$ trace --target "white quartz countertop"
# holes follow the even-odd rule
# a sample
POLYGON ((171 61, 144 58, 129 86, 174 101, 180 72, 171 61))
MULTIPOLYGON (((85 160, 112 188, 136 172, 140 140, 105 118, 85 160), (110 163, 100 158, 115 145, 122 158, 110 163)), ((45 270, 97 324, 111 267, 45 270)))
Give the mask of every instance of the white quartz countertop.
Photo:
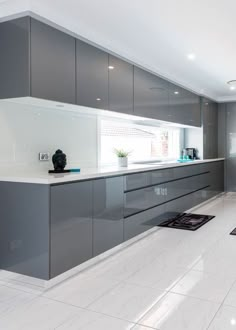
POLYGON ((131 164, 127 167, 124 168, 120 167, 106 167, 82 169, 80 173, 53 174, 43 173, 39 173, 23 171, 15 171, 0 170, 0 181, 9 182, 31 183, 40 184, 54 184, 70 182, 76 181, 96 178, 105 177, 135 173, 154 170, 159 170, 174 167, 186 166, 190 166, 196 164, 218 161, 224 160, 224 158, 219 158, 215 159, 196 160, 191 162, 184 163, 174 162, 163 163, 159 165, 155 164, 131 164))

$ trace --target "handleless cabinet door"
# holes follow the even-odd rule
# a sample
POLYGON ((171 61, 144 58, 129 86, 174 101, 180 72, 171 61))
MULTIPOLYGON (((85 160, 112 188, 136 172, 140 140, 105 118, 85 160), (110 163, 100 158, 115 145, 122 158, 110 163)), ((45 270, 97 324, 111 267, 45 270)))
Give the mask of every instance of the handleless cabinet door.
POLYGON ((168 102, 168 89, 169 87, 168 82, 161 78, 141 69, 137 67, 134 67, 134 114, 144 117, 151 118, 168 121, 170 116, 168 102))
POLYGON ((76 42, 76 80, 77 98, 76 103, 79 105, 95 108, 104 109, 108 109, 108 54, 99 49, 88 44, 82 41, 77 39, 76 42))
POLYGON ((120 113, 133 114, 133 65, 130 64, 116 57, 109 55, 109 67, 108 65, 109 71, 109 110, 115 111, 120 113))
POLYGON ((29 49, 30 31, 30 17, 24 17, 0 23, 0 93, 0 99, 15 97, 29 96, 30 92, 29 69, 30 53, 29 49))
POLYGON ((31 95, 34 97, 62 102, 75 104, 75 38, 34 19, 31 19, 31 95))
POLYGON ((217 103, 216 103, 204 98, 202 101, 203 126, 203 139, 204 137, 203 144, 204 142, 203 149, 203 157, 206 159, 217 158, 218 156, 218 142, 217 144, 218 136, 218 108, 217 103))
POLYGON ((93 255, 95 256, 123 242, 123 183, 123 177, 114 177, 116 178, 111 178, 94 180, 93 197, 94 204, 93 209, 93 255))
POLYGON ((171 83, 169 83, 169 100, 171 111, 172 116, 171 117, 171 121, 178 123, 187 125, 200 127, 201 125, 200 97, 199 96, 185 89, 171 83))
POLYGON ((51 278, 56 276, 76 266, 92 257, 92 181, 81 182, 54 186, 51 187, 51 256, 50 260, 51 278))

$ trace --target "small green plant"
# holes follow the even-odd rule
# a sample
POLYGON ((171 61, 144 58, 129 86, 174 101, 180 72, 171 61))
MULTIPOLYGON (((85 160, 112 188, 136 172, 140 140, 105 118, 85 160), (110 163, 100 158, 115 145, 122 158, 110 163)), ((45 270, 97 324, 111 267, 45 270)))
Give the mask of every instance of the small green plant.
POLYGON ((122 158, 128 157, 128 155, 132 152, 130 151, 126 151, 122 149, 116 149, 115 147, 114 152, 115 153, 117 157, 122 158))

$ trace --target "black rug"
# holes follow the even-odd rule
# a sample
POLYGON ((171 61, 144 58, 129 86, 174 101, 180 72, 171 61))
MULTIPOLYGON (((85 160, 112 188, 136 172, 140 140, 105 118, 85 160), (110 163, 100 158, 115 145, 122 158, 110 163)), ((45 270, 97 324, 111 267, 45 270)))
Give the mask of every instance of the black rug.
POLYGON ((236 228, 229 234, 232 235, 236 235, 236 228))
POLYGON ((169 219, 159 224, 159 226, 186 230, 195 231, 214 218, 215 216, 186 213, 182 213, 171 219, 169 219))

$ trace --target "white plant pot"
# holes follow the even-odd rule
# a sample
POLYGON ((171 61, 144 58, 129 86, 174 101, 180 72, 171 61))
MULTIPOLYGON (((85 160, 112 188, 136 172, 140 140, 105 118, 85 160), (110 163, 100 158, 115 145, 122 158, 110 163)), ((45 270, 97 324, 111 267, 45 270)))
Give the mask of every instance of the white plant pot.
POLYGON ((128 157, 118 157, 118 163, 119 167, 127 167, 128 165, 128 157))

